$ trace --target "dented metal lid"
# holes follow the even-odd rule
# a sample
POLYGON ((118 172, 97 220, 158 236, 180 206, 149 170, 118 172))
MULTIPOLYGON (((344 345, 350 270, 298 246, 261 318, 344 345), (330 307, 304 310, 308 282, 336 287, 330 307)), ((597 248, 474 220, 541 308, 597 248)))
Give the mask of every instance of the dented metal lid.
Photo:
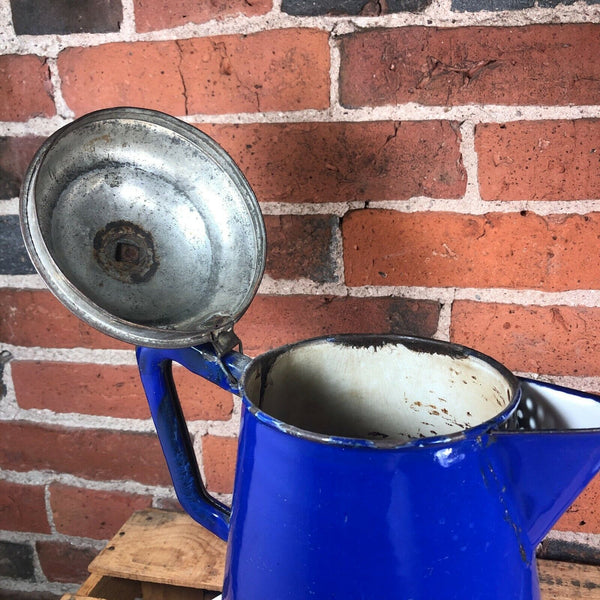
POLYGON ((29 167, 21 193, 21 224, 25 245, 39 273, 62 303, 79 317, 102 332, 132 344, 160 347, 184 347, 194 345, 230 329, 246 310, 255 295, 265 267, 265 232, 260 208, 246 179, 227 153, 210 138, 187 123, 155 111, 132 108, 114 108, 91 113, 60 129, 42 145, 29 167))

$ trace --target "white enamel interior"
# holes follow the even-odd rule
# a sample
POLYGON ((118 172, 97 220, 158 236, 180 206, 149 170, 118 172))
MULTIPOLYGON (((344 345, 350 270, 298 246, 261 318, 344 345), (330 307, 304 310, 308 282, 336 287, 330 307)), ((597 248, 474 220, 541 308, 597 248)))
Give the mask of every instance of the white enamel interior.
POLYGON ((412 349, 398 343, 366 347, 323 341, 295 346, 281 355, 269 366, 264 364, 250 373, 245 385, 248 398, 264 412, 287 424, 318 434, 367 439, 389 439, 400 442, 459 432, 487 421, 500 413, 510 404, 512 397, 510 382, 492 366, 479 358, 447 355, 412 349))

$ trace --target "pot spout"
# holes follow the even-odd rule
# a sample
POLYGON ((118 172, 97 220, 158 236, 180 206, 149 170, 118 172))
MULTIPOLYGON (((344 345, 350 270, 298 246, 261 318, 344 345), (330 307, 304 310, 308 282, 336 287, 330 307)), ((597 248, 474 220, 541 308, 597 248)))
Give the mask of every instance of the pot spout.
POLYGON ((495 432, 490 437, 490 468, 497 472, 497 481, 506 481, 511 483, 499 491, 506 501, 514 504, 512 511, 521 517, 518 521, 521 535, 526 535, 534 548, 539 543, 600 469, 600 396, 592 395, 523 378, 519 383, 522 397, 517 410, 518 423, 515 429, 495 432))

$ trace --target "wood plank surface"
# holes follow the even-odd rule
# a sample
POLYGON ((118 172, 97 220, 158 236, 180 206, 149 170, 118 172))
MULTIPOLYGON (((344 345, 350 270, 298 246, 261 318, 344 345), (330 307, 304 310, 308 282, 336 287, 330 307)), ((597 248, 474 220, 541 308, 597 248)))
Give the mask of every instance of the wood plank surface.
POLYGON ((135 600, 142 597, 142 594, 140 582, 131 580, 121 579, 105 576, 98 574, 92 574, 79 589, 76 594, 66 594, 60 600, 85 600, 89 598, 107 600, 135 600))
POLYGON ((90 572, 127 579, 166 584, 198 589, 220 591, 223 583, 226 543, 208 531, 185 514, 154 509, 135 512, 105 548, 92 562, 89 567, 90 572))
POLYGON ((218 593, 213 591, 212 592, 168 585, 144 582, 142 585, 142 596, 143 600, 213 600, 217 597, 218 593))
POLYGON ((543 560, 538 560, 538 568, 542 600, 600 600, 600 567, 591 565, 543 560))

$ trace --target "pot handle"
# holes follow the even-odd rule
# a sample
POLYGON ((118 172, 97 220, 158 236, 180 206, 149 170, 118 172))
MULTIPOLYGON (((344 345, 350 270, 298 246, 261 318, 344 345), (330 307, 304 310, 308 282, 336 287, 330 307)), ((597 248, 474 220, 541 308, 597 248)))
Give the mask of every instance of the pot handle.
POLYGON ((172 361, 177 362, 192 372, 239 396, 238 380, 251 359, 240 352, 230 351, 221 355, 211 342, 198 346, 181 349, 167 349, 139 347, 135 350, 141 378, 157 433, 173 483, 176 494, 182 506, 191 517, 223 540, 227 540, 228 535, 231 509, 208 493, 202 479, 172 375, 172 361))

